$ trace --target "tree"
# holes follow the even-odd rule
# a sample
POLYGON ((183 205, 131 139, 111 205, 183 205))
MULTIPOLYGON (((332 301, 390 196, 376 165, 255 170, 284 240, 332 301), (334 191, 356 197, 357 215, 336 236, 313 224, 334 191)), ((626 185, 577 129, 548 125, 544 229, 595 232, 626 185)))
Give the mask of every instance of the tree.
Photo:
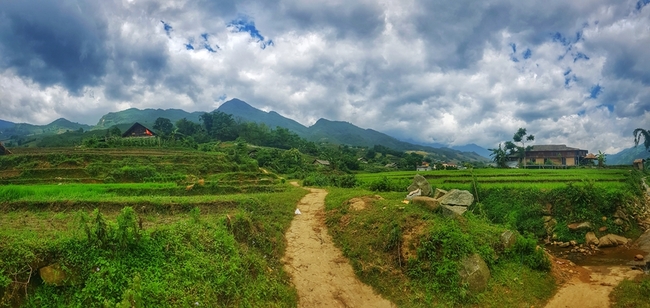
POLYGON ((644 146, 646 150, 650 151, 650 130, 645 130, 640 128, 636 128, 633 133, 635 138, 634 143, 635 141, 635 148, 640 142, 642 136, 644 139, 644 146))
POLYGON ((487 149, 492 152, 490 155, 492 158, 493 162, 495 162, 498 168, 506 168, 507 166, 506 161, 507 163, 507 154, 504 148, 502 148, 501 143, 500 143, 498 148, 492 149, 487 149))
POLYGON ((172 133, 174 126, 170 119, 160 117, 155 120, 154 124, 153 129, 156 130, 160 132, 162 136, 166 137, 170 135, 172 133))
POLYGON ((526 151, 530 151, 532 148, 532 146, 527 146, 524 144, 528 141, 534 141, 534 134, 527 135, 526 128, 519 128, 517 132, 513 135, 513 141, 522 145, 518 146, 512 142, 508 141, 505 146, 510 152, 510 154, 516 154, 523 160, 524 164, 524 169, 526 166, 526 151))
POLYGON ((606 161, 606 154, 600 151, 599 150, 597 155, 596 155, 598 162, 598 166, 602 168, 603 166, 604 168, 604 164, 606 161))

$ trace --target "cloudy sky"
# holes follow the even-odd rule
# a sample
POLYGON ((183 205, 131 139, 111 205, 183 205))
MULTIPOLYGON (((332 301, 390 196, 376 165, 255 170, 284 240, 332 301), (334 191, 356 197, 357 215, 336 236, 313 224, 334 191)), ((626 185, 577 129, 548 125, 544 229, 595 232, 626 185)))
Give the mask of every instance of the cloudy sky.
POLYGON ((510 139, 519 126, 536 135, 536 144, 561 143, 590 150, 614 153, 633 145, 632 131, 637 127, 650 128, 650 0, 532 1, 510 0, 469 1, 401 0, 265 0, 249 1, 103 0, 4 0, 0 2, 0 119, 44 125, 60 117, 94 126, 103 114, 128 108, 178 108, 190 111, 211 111, 229 99, 238 98, 266 111, 272 110, 310 126, 320 118, 349 122, 404 138, 455 145, 474 143, 488 148, 510 139))

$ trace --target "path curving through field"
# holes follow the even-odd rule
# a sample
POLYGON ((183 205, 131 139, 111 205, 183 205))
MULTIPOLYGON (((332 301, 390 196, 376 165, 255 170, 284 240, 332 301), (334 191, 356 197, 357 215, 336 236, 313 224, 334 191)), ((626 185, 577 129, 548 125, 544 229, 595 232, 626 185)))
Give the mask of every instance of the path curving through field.
MULTIPOLYGON (((296 206, 302 214, 295 216, 285 236, 287 243, 286 251, 283 260, 285 269, 291 276, 299 296, 299 307, 396 307, 392 303, 376 294, 372 288, 359 281, 347 259, 343 257, 341 251, 335 247, 325 225, 324 201, 327 193, 324 189, 304 188, 310 191, 296 206)), ((291 184, 297 187, 297 182, 291 184)))

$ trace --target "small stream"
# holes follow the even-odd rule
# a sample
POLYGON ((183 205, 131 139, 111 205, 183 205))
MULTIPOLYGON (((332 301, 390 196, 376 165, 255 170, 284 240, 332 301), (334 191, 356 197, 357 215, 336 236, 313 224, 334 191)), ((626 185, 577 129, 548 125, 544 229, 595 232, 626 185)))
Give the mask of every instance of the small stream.
POLYGON ((632 266, 631 262, 635 261, 635 256, 639 254, 645 257, 648 253, 634 246, 634 245, 630 247, 622 246, 603 248, 595 251, 588 249, 591 253, 591 255, 578 252, 570 252, 572 247, 562 248, 558 246, 546 245, 545 248, 554 256, 569 260, 580 266, 632 266))

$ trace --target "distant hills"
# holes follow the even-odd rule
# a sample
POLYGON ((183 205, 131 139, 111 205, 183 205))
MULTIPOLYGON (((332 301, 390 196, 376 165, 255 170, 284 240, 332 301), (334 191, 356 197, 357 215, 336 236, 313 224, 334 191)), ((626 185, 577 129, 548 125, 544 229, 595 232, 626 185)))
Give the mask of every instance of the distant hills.
POLYGON ((73 131, 81 129, 88 130, 92 128, 92 126, 69 121, 63 118, 60 118, 46 125, 35 125, 24 123, 14 123, 7 121, 0 120, 0 140, 6 140, 13 136, 26 136, 59 134, 68 131, 73 131))
POLYGON ((204 112, 195 112, 191 113, 178 109, 146 109, 142 110, 135 108, 131 108, 117 112, 111 112, 101 117, 94 129, 105 129, 120 124, 131 124, 138 122, 146 126, 152 126, 157 118, 161 117, 169 119, 174 122, 184 118, 194 122, 199 122, 199 116, 204 112))
POLYGON ((642 144, 641 145, 634 147, 629 148, 622 151, 618 153, 609 155, 606 156, 606 165, 631 165, 634 160, 639 158, 648 159, 650 158, 650 152, 648 152, 642 144))
MULTIPOLYGON (((418 142, 413 140, 400 140, 372 129, 364 129, 347 122, 319 119, 314 125, 307 127, 292 119, 287 118, 273 111, 267 112, 258 109, 239 99, 232 99, 221 105, 217 110, 231 115, 241 121, 263 123, 271 128, 282 127, 294 132, 303 138, 317 143, 346 144, 346 145, 371 147, 375 145, 382 145, 400 151, 421 151, 429 153, 433 158, 444 161, 487 161, 491 151, 474 144, 459 146, 447 147, 443 144, 418 142)), ((161 117, 169 119, 174 122, 184 118, 194 122, 199 122, 199 116, 205 112, 188 112, 178 109, 143 109, 131 108, 126 110, 109 113, 101 117, 97 124, 93 126, 71 122, 63 118, 58 119, 47 125, 35 125, 23 123, 13 123, 8 121, 0 120, 0 140, 7 140, 12 136, 22 137, 31 136, 59 134, 68 131, 106 129, 116 125, 122 130, 133 123, 138 122, 151 127, 157 118, 161 117)), ((650 158, 650 153, 640 146, 624 150, 616 154, 607 155, 607 165, 630 164, 635 158, 650 158)))

